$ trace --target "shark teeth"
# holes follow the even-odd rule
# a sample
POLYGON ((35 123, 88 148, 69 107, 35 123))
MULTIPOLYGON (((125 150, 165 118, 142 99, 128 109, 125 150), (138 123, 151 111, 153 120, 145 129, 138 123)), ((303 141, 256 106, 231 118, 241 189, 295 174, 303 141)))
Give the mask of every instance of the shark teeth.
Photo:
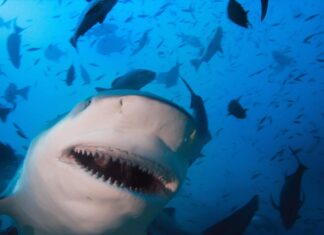
POLYGON ((100 179, 109 184, 121 188, 125 188, 131 191, 139 193, 167 195, 170 193, 175 192, 178 187, 178 181, 176 176, 168 169, 155 162, 133 153, 123 150, 105 146, 77 145, 69 149, 66 155, 75 160, 81 168, 98 179, 100 179))

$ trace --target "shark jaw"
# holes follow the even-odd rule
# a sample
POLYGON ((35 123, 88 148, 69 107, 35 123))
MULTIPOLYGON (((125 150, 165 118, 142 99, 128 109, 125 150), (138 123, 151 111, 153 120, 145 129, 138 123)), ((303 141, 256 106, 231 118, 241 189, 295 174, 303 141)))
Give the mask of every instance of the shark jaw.
POLYGON ((104 146, 82 144, 68 148, 65 152, 61 160, 82 169, 90 175, 112 186, 138 194, 165 197, 172 195, 177 189, 179 185, 179 180, 171 170, 151 160, 146 159, 142 156, 121 149, 104 146))
POLYGON ((12 217, 23 232, 34 230, 34 235, 97 235, 101 234, 118 235, 139 235, 146 234, 146 228, 178 190, 185 177, 191 156, 187 155, 195 125, 191 118, 184 112, 175 106, 156 98, 138 93, 96 97, 81 103, 57 124, 42 134, 34 141, 29 150, 17 182, 10 196, 0 201, 0 213, 4 213, 12 217))

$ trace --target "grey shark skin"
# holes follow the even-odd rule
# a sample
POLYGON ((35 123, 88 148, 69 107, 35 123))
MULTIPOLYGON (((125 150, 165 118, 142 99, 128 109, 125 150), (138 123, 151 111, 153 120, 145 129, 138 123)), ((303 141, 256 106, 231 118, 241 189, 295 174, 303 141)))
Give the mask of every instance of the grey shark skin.
POLYGON ((0 197, 0 215, 7 215, 14 219, 19 231, 23 234, 44 235, 60 234, 65 235, 100 235, 104 234, 115 235, 144 235, 148 226, 177 191, 185 177, 196 141, 194 134, 196 128, 193 118, 180 107, 172 103, 151 94, 139 91, 123 90, 114 90, 99 95, 77 105, 67 116, 51 128, 39 135, 32 143, 22 166, 15 178, 0 197))
POLYGON ((77 46, 77 41, 79 37, 83 35, 91 28, 96 24, 99 23, 103 23, 107 14, 110 12, 117 2, 117 0, 96 0, 91 2, 89 7, 86 11, 81 20, 74 34, 70 40, 71 43, 74 48, 78 47, 77 46))

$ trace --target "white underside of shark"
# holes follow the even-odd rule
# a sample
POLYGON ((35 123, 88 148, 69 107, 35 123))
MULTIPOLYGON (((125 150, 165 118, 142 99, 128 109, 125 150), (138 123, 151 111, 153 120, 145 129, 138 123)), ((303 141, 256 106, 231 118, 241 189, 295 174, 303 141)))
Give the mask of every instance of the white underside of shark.
POLYGON ((189 164, 192 160, 195 146, 195 124, 191 116, 179 107, 148 93, 137 91, 112 91, 105 94, 94 97, 78 105, 62 120, 35 139, 29 149, 23 165, 17 175, 0 200, 0 215, 7 215, 13 218, 20 232, 29 235, 97 235, 102 234, 117 235, 145 235, 148 226, 178 190, 185 177, 189 164))

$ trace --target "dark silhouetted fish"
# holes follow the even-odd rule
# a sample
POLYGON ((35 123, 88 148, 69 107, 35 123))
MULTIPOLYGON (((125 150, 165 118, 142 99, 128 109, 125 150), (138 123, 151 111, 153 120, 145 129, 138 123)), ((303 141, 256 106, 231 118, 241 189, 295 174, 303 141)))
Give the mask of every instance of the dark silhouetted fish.
POLYGON ((90 76, 87 70, 81 65, 80 66, 81 76, 84 82, 83 85, 86 85, 90 83, 90 76))
POLYGON ((177 62, 175 66, 172 67, 169 71, 160 73, 158 74, 156 79, 158 83, 164 83, 167 88, 171 87, 177 84, 178 79, 179 75, 179 72, 181 64, 180 64, 177 62))
POLYGON ((299 217, 298 213, 299 209, 303 206, 305 199, 305 195, 303 199, 301 199, 302 194, 301 191, 302 178, 304 173, 307 168, 300 162, 297 149, 292 152, 298 163, 298 167, 294 173, 285 177, 285 181, 283 186, 281 190, 280 197, 279 205, 277 205, 271 196, 271 202, 274 208, 278 210, 280 213, 283 224, 287 229, 291 229, 299 217))
POLYGON ((20 65, 21 57, 20 53, 21 41, 21 36, 20 34, 23 30, 23 28, 18 27, 15 23, 14 32, 9 35, 7 41, 7 49, 9 56, 11 62, 15 68, 19 69, 20 65))
POLYGON ((0 6, 3 6, 7 1, 8 0, 3 0, 3 1, 0 6))
POLYGON ((26 135, 19 125, 15 123, 13 123, 13 124, 16 129, 16 130, 17 136, 18 134, 21 138, 25 139, 28 139, 26 135))
POLYGON ((182 33, 177 35, 180 39, 181 41, 181 45, 189 45, 196 48, 201 49, 203 46, 201 42, 199 37, 187 34, 182 33))
POLYGON ((90 5, 88 9, 87 9, 85 13, 82 17, 78 26, 74 34, 70 40, 71 43, 74 48, 78 47, 77 46, 77 41, 79 37, 83 35, 91 28, 96 24, 99 23, 103 23, 108 13, 110 12, 117 2, 117 0, 95 0, 90 3, 90 5))
POLYGON ((150 29, 146 30, 139 41, 138 45, 133 52, 132 55, 135 55, 136 54, 143 49, 146 44, 148 43, 149 39, 149 34, 148 36, 149 32, 153 29, 150 29))
POLYGON ((109 55, 113 53, 120 53, 126 48, 127 44, 126 40, 124 38, 117 36, 114 34, 108 34, 98 40, 98 42, 96 46, 96 50, 98 54, 105 55, 109 55))
POLYGON ((121 76, 114 79, 111 85, 111 89, 97 87, 96 89, 98 92, 103 91, 105 91, 113 89, 123 89, 138 90, 145 86, 154 80, 156 74, 154 71, 143 69, 135 69, 121 76))
POLYGON ((11 108, 5 107, 1 105, 0 106, 0 120, 1 118, 2 122, 5 122, 7 119, 8 114, 13 110, 11 108))
POLYGON ((194 92, 187 82, 181 77, 182 80, 189 91, 191 95, 191 102, 190 107, 193 109, 194 115, 193 114, 197 127, 197 129, 196 136, 199 141, 198 142, 199 146, 203 146, 208 143, 211 139, 211 135, 208 128, 208 119, 205 108, 204 103, 200 95, 195 94, 194 92))
POLYGON ((12 21, 11 20, 7 21, 5 21, 1 16, 0 19, 0 28, 3 27, 7 28, 8 29, 9 29, 12 21))
POLYGON ((248 28, 249 24, 248 18, 247 15, 248 12, 244 10, 244 8, 235 0, 229 0, 229 2, 227 8, 227 14, 229 19, 236 24, 242 27, 247 28, 248 28))
POLYGON ((61 50, 57 45, 53 44, 49 44, 46 49, 45 48, 44 54, 47 59, 51 61, 58 62, 62 56, 66 54, 66 53, 61 50))
POLYGON ((224 235, 243 235, 259 207, 259 196, 255 195, 249 202, 232 214, 215 225, 212 226, 206 230, 203 234, 224 235))
POLYGON ((213 56, 218 52, 223 52, 223 50, 221 46, 221 42, 223 37, 223 31, 222 27, 218 27, 214 36, 210 42, 202 57, 200 59, 196 59, 191 61, 192 65, 194 66, 197 71, 201 64, 203 62, 204 62, 208 63, 213 56))
POLYGON ((263 21, 266 15, 268 7, 268 0, 261 0, 261 6, 262 10, 261 17, 261 21, 263 21))
POLYGON ((16 98, 18 95, 25 99, 26 100, 28 99, 29 89, 30 91, 30 86, 27 86, 23 88, 19 89, 17 87, 14 83, 10 83, 6 89, 5 92, 4 97, 7 102, 13 104, 15 104, 16 100, 16 98))
POLYGON ((13 148, 10 145, 6 144, 0 142, 0 191, 3 192, 3 191, 7 185, 9 180, 11 180, 16 171, 19 166, 21 159, 19 159, 13 148))
POLYGON ((76 77, 75 72, 75 68, 73 64, 69 67, 69 68, 67 72, 66 80, 65 81, 67 86, 71 86, 73 83, 76 77))
POLYGON ((239 102, 239 99, 235 99, 237 100, 231 100, 228 105, 228 114, 233 116, 239 119, 245 119, 246 117, 246 113, 247 109, 243 108, 239 102))

